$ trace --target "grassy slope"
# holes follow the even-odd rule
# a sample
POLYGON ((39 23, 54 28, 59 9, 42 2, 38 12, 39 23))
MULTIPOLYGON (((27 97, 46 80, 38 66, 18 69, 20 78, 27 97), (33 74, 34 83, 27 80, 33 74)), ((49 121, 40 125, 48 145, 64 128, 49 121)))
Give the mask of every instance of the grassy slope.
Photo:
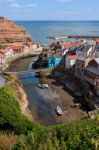
POLYGON ((99 138, 99 124, 98 120, 90 120, 90 119, 78 121, 73 122, 61 125, 52 126, 48 127, 44 127, 36 124, 37 123, 32 122, 27 118, 22 115, 21 112, 20 107, 17 100, 19 98, 17 93, 11 85, 7 85, 7 86, 1 89, 0 90, 0 132, 1 130, 0 139, 0 149, 5 149, 24 150, 68 150, 80 150, 78 149, 85 150, 92 150, 96 149, 99 145, 98 146, 99 138), (6 142, 4 142, 8 138, 9 140, 8 145, 8 147, 6 142), (17 143, 13 146, 10 146, 15 143, 17 143), (16 134, 17 136, 19 138, 16 138, 16 134), (9 135, 8 133, 10 133, 10 137, 9 135), (13 139, 12 141, 11 143, 11 139, 13 139))

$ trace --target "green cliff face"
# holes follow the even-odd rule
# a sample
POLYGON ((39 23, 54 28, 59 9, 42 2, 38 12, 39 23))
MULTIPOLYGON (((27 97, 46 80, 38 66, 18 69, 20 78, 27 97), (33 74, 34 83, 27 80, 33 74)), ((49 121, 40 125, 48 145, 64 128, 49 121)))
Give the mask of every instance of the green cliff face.
POLYGON ((32 130, 32 122, 27 119, 26 117, 22 116, 19 103, 18 104, 17 98, 18 100, 18 95, 16 91, 10 86, 12 85, 9 85, 5 87, 0 90, 0 129, 5 130, 9 130, 13 132, 13 131, 18 134, 24 133, 28 131, 28 130, 32 130))
MULTIPOLYGON (((5 137, 0 135, 0 150, 8 150, 6 149, 12 150, 10 149, 17 150, 98 150, 99 146, 99 124, 98 120, 94 120, 86 119, 60 125, 58 125, 46 127, 39 125, 34 122, 31 121, 27 118, 21 114, 21 111, 20 106, 17 100, 19 97, 17 93, 11 85, 8 85, 1 89, 0 90, 0 133, 8 135, 9 134, 16 138, 17 135, 15 142, 11 142, 9 146, 5 146, 6 144, 6 140, 4 138, 3 144, 2 144, 1 140, 5 137)), ((10 135, 8 140, 10 141, 10 135)))

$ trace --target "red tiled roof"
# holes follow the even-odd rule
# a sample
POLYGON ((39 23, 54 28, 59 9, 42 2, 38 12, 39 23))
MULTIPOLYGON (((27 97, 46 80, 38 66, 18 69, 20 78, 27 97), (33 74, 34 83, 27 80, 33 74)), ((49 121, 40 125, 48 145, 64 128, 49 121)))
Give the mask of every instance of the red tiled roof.
POLYGON ((95 39, 93 40, 97 43, 99 43, 99 39, 95 39))
POLYGON ((17 46, 11 45, 10 48, 14 50, 12 51, 21 51, 22 47, 23 46, 17 46))
POLYGON ((64 48, 69 48, 75 46, 80 46, 82 42, 83 41, 78 41, 76 42, 67 42, 63 43, 64 48))
POLYGON ((10 48, 8 47, 4 49, 1 49, 0 51, 3 55, 4 54, 10 50, 10 48))
POLYGON ((69 48, 70 47, 70 43, 68 42, 64 43, 63 44, 64 48, 69 48))
POLYGON ((4 54, 4 52, 2 48, 0 51, 0 52, 3 56, 4 54))
POLYGON ((4 57, 4 55, 0 50, 0 58, 4 57))

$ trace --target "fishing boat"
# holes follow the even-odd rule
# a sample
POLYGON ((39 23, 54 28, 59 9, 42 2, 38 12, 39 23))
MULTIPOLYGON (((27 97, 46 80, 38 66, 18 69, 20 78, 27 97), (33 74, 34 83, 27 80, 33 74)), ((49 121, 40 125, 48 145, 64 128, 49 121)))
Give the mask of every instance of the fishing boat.
POLYGON ((57 106, 56 109, 57 114, 59 115, 63 115, 63 111, 60 106, 57 106))
POLYGON ((38 84, 38 87, 43 89, 44 88, 43 84, 38 84))
POLYGON ((38 84, 38 87, 44 89, 44 88, 48 88, 50 86, 47 84, 38 84))
POLYGON ((45 88, 48 88, 50 86, 47 84, 43 84, 44 89, 45 88))

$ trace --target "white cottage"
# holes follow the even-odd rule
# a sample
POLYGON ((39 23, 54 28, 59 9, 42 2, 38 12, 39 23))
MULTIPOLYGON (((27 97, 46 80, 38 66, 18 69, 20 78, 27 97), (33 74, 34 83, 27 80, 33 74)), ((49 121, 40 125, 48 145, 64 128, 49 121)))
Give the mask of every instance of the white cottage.
POLYGON ((73 66, 76 62, 77 56, 75 55, 66 55, 65 58, 65 68, 68 69, 72 68, 73 66))
POLYGON ((13 51, 14 50, 9 47, 6 48, 1 50, 1 52, 5 57, 5 59, 8 59, 12 57, 14 53, 13 51))
POLYGON ((4 54, 3 55, 1 51, 0 54, 0 68, 2 68, 6 60, 4 54))

